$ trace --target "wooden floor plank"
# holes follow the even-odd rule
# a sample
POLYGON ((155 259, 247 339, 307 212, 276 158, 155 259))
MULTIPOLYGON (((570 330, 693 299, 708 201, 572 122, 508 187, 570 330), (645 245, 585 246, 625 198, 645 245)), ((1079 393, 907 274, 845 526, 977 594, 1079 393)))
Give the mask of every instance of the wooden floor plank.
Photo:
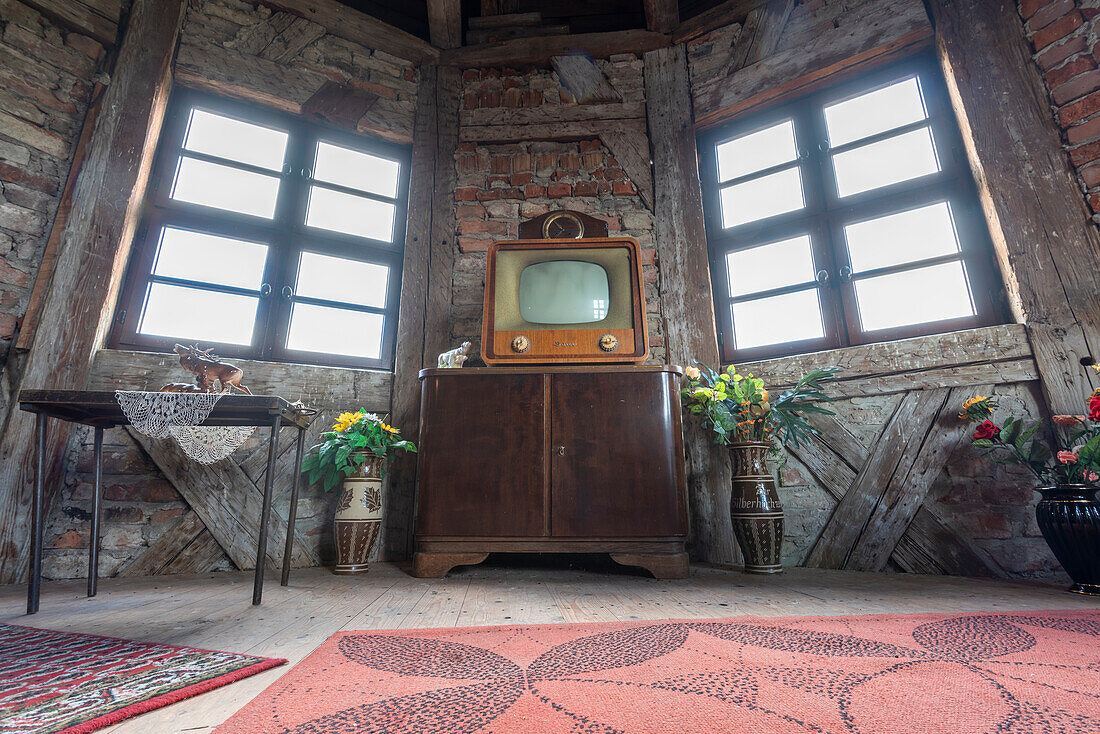
POLYGON ((105 729, 116 734, 143 734, 150 731, 208 733, 288 671, 336 631, 341 630, 706 618, 752 615, 760 617, 1046 609, 1100 609, 1100 599, 1068 594, 1059 586, 1038 582, 793 568, 778 576, 755 576, 713 566, 694 566, 687 580, 656 580, 644 574, 572 568, 488 565, 466 568, 444 579, 413 579, 404 565, 374 564, 369 573, 358 577, 335 576, 327 569, 296 570, 288 587, 268 584, 261 607, 250 605, 251 576, 248 572, 103 580, 97 598, 84 598, 82 581, 45 582, 41 613, 25 616, 25 586, 0 586, 0 622, 186 645, 288 659, 290 664, 105 729))

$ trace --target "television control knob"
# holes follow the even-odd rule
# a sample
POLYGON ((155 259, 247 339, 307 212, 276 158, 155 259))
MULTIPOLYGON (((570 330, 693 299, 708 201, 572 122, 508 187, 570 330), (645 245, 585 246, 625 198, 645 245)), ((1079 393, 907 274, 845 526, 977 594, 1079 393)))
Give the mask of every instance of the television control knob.
POLYGON ((530 342, 529 338, 523 335, 520 335, 513 338, 511 342, 511 349, 517 353, 523 353, 529 350, 530 346, 530 342))
POLYGON ((601 350, 605 352, 612 352, 616 351, 619 345, 619 339, 614 335, 609 333, 601 336, 598 343, 601 350))

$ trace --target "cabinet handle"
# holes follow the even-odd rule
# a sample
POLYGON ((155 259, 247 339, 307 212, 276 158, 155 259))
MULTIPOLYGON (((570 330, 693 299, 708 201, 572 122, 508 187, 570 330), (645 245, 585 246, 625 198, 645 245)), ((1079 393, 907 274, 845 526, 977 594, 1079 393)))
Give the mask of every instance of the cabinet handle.
POLYGON ((560 456, 564 456, 566 453, 566 448, 563 446, 559 446, 557 449, 557 454, 560 456))

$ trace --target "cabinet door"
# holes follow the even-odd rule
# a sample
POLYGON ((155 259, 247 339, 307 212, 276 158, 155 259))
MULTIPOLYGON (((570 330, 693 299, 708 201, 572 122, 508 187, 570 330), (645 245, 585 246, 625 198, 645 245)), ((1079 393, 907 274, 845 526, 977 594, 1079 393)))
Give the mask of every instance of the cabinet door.
POLYGON ((682 435, 680 428, 679 402, 673 375, 668 373, 600 372, 553 375, 551 391, 551 438, 552 534, 556 537, 644 537, 680 535, 686 533, 686 510, 681 499, 683 492, 682 435))
POLYGON ((435 536, 539 536, 548 535, 544 409, 545 377, 539 374, 523 375, 476 375, 428 376, 423 380, 418 515, 417 534, 435 536))

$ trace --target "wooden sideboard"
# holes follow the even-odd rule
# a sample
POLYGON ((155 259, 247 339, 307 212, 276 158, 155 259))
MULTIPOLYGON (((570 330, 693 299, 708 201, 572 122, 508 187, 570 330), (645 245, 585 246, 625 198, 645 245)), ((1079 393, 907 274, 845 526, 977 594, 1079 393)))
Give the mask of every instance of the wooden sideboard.
POLYGON ((419 372, 422 386, 415 576, 440 577, 456 565, 481 563, 490 552, 608 553, 619 563, 647 568, 657 578, 680 578, 687 575, 687 556, 684 550, 687 516, 678 368, 658 366, 428 369, 419 372))

